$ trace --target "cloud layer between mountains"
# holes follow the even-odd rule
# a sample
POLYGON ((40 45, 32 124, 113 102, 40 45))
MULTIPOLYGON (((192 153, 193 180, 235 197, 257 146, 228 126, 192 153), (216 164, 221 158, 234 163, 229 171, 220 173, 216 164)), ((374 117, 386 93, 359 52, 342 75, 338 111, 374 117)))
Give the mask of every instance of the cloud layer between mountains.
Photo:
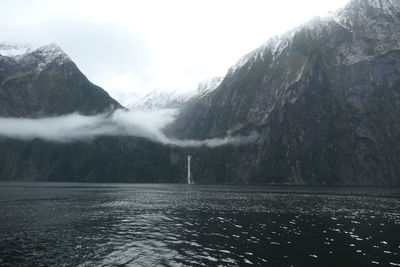
POLYGON ((167 137, 162 130, 175 119, 176 110, 166 109, 165 110, 145 111, 131 111, 117 110, 112 113, 107 113, 91 116, 86 116, 76 113, 55 117, 50 117, 34 119, 26 118, 0 118, 0 136, 4 136, 10 138, 25 140, 41 139, 54 142, 71 142, 81 140, 90 140, 99 136, 130 136, 146 138, 166 145, 173 145, 183 147, 198 147, 202 146, 211 147, 215 147, 225 145, 239 145, 254 142, 256 138, 256 134, 245 137, 241 136, 230 136, 223 138, 219 138, 200 140, 180 140, 167 137))

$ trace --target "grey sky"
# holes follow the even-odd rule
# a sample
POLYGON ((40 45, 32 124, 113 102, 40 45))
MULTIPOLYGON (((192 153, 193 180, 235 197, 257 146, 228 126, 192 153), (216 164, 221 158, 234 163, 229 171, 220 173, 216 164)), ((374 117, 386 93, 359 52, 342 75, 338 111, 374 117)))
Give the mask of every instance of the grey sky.
POLYGON ((110 1, 98 0, 80 1, 76 0, 1 0, 0 41, 27 43, 38 45, 54 42, 62 47, 93 82, 101 86, 119 99, 133 93, 143 93, 155 88, 186 90, 195 88, 199 82, 207 78, 224 75, 227 69, 241 57, 266 41, 272 36, 283 32, 318 15, 323 15, 327 12, 345 5, 348 0, 281 0, 277 1, 267 0, 117 0, 110 1))

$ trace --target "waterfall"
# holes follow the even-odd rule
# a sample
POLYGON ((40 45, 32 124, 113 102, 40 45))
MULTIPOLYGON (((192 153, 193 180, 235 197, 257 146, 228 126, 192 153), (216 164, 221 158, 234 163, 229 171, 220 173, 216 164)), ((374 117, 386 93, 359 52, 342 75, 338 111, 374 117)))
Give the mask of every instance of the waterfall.
POLYGON ((194 184, 194 182, 192 178, 191 171, 191 157, 193 156, 189 155, 187 157, 187 162, 188 168, 187 166, 188 171, 187 176, 187 183, 190 184, 194 184))

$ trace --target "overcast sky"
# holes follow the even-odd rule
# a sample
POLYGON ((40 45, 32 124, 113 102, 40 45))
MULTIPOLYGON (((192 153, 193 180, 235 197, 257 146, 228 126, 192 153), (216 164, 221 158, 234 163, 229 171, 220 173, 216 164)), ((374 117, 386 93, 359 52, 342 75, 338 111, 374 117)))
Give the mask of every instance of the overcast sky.
POLYGON ((229 67, 234 64, 242 56, 268 40, 271 36, 282 33, 318 15, 323 15, 346 4, 350 0, 158 0, 112 0, 107 1, 97 0, 1 0, 0 23, 0 41, 4 42, 32 44, 36 46, 53 42, 59 44, 70 56, 91 81, 101 86, 115 97, 120 98, 133 93, 140 94, 156 88, 185 90, 195 88, 200 81, 212 77, 224 75, 229 67))

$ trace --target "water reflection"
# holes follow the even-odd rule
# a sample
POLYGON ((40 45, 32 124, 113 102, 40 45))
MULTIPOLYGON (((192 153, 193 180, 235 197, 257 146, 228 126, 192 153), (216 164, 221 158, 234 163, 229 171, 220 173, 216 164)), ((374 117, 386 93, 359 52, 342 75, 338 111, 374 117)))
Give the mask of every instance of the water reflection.
POLYGON ((31 184, 0 184, 0 204, 3 214, 0 223, 0 265, 70 265, 93 266, 127 265, 136 266, 287 266, 356 266, 393 265, 400 264, 400 210, 399 189, 314 188, 266 187, 159 185, 31 184))

